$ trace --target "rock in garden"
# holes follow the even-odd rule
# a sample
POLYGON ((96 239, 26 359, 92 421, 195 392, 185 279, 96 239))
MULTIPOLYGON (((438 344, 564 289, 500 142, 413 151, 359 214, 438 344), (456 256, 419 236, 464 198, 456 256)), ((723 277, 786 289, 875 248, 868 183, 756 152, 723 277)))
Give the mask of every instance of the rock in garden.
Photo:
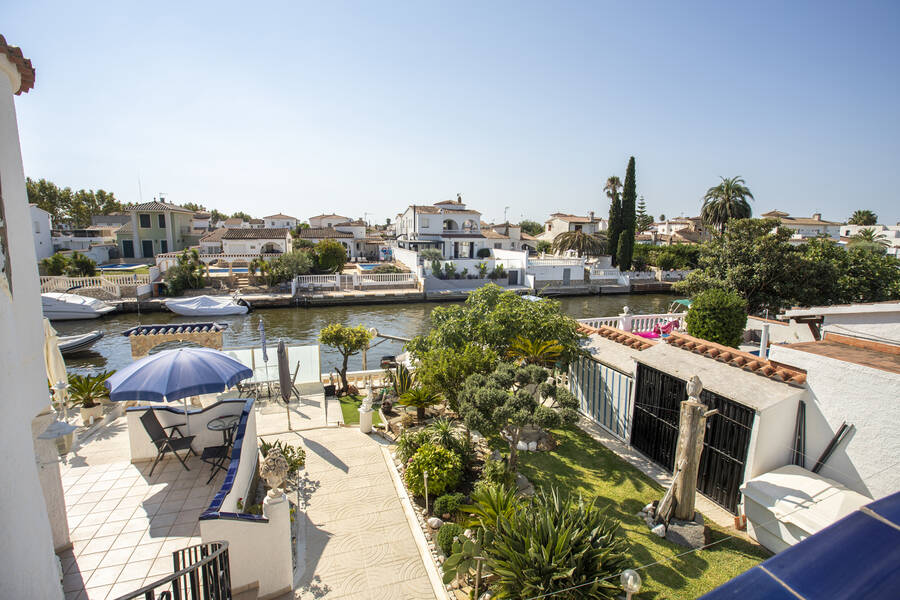
POLYGON ((428 525, 433 529, 438 530, 443 524, 443 520, 437 517, 432 517, 427 520, 428 525))
POLYGON ((501 460, 502 456, 499 450, 493 450, 490 456, 491 460, 501 460))
POLYGON ((528 451, 536 451, 537 449, 537 443, 536 441, 532 441, 527 444, 527 447, 528 451))
POLYGON ((478 431, 474 429, 470 431, 470 436, 473 441, 477 443, 478 442, 482 441, 485 439, 483 435, 478 432, 478 431))
POLYGON ((684 521, 671 519, 665 537, 668 540, 682 546, 692 548, 699 548, 708 543, 708 529, 704 524, 703 516, 695 512, 695 520, 691 521, 684 521))
POLYGON ((661 538, 666 536, 666 528, 664 524, 660 524, 650 529, 654 534, 661 538))
POLYGON ((517 444, 517 450, 522 451, 526 451, 528 450, 528 446, 525 442, 521 441, 520 440, 517 444))

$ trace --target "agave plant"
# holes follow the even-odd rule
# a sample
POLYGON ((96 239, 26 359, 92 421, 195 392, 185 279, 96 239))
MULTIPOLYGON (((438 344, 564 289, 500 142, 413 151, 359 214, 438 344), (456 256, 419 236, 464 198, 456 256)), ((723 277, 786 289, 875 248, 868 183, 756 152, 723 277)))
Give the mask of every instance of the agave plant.
POLYGON ((410 372, 406 365, 402 363, 398 363, 395 368, 386 371, 388 382, 388 387, 390 391, 394 396, 399 398, 413 388, 415 381, 414 373, 410 372))
POLYGON ((478 526, 492 531, 500 519, 510 518, 518 506, 515 487, 502 485, 484 485, 476 488, 471 495, 471 504, 458 506, 460 512, 470 515, 467 525, 471 527, 478 526))
POLYGON ((617 576, 627 565, 626 558, 627 543, 618 533, 618 523, 608 518, 595 506, 595 499, 587 502, 580 497, 562 496, 555 488, 548 493, 540 491, 518 510, 514 510, 506 517, 500 517, 491 531, 493 538, 483 549, 487 567, 495 577, 492 588, 494 598, 522 598, 538 596, 549 596, 571 598, 617 598, 621 591, 617 576), (565 590, 565 596, 556 595, 565 590))
POLYGON ((69 383, 68 392, 72 405, 84 408, 91 408, 97 405, 99 399, 108 396, 109 390, 105 387, 104 383, 113 373, 113 371, 107 371, 94 376, 88 375, 82 375, 74 374, 69 376, 69 383))

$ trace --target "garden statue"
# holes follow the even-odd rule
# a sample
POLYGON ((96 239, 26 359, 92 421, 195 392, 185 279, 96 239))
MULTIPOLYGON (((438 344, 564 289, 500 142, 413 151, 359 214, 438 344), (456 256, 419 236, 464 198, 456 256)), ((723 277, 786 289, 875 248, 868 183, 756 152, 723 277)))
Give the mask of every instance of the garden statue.
POLYGON ((280 450, 274 448, 269 451, 260 468, 260 475, 266 482, 270 489, 268 493, 269 497, 274 498, 279 497, 282 493, 278 488, 283 482, 289 471, 289 466, 283 454, 280 450))

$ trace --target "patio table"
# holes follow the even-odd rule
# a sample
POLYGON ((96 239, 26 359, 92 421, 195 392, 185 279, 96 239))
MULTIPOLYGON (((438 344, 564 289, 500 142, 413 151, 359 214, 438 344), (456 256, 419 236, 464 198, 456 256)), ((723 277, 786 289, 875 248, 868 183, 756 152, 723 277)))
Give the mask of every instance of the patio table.
POLYGON ((210 420, 207 424, 207 429, 214 431, 221 431, 223 435, 223 446, 231 446, 233 433, 239 421, 240 417, 239 415, 228 415, 210 420))

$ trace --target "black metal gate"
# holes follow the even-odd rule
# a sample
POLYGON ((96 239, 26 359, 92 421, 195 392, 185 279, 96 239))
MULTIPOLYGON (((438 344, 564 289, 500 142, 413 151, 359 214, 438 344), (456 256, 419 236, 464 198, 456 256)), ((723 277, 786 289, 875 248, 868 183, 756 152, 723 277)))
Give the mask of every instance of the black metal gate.
MULTIPOLYGON (((718 409, 719 413, 708 418, 697 482, 698 490, 733 513, 737 513, 740 496, 739 489, 742 482, 754 416, 753 410, 734 401, 704 389, 699 398, 711 409, 718 409)), ((631 439, 632 445, 669 471, 673 470, 677 443, 680 414, 680 403, 687 398, 685 381, 639 363, 637 373, 637 382, 631 439)))

